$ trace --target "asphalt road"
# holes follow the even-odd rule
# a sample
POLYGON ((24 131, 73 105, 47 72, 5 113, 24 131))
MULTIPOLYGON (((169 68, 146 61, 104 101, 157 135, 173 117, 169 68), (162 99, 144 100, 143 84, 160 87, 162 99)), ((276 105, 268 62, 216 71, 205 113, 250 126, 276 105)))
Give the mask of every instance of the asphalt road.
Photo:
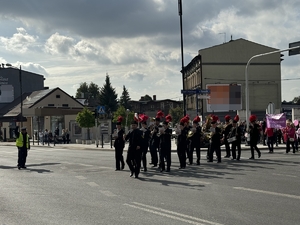
POLYGON ((86 224, 133 224, 198 224, 209 225, 273 224, 300 224, 300 216, 298 210, 300 201, 299 186, 300 153, 286 155, 284 149, 275 149, 275 153, 269 154, 263 150, 261 159, 249 160, 250 151, 243 151, 241 161, 233 161, 229 159, 223 159, 222 163, 207 163, 203 152, 200 166, 192 165, 183 170, 178 169, 179 165, 177 155, 172 153, 172 165, 170 173, 161 173, 155 168, 149 168, 147 172, 141 172, 139 179, 130 178, 128 167, 121 171, 114 171, 114 151, 101 151, 76 149, 63 146, 47 147, 33 146, 29 153, 27 163, 27 169, 21 170, 16 169, 17 151, 16 147, 0 145, 0 225, 28 224, 32 225, 51 224, 81 225, 86 224))

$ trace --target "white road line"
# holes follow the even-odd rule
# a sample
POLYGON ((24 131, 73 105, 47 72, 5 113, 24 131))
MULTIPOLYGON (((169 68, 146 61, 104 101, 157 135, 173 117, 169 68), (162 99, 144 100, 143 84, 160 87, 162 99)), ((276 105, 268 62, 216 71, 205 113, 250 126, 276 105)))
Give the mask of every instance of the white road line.
POLYGON ((127 206, 137 209, 148 212, 159 215, 165 217, 171 218, 172 219, 177 220, 191 224, 200 225, 205 225, 205 224, 192 221, 188 220, 178 217, 163 213, 155 211, 148 209, 143 208, 133 205, 131 205, 126 203, 123 205, 127 206))
POLYGON ((88 185, 92 187, 98 187, 99 185, 97 183, 93 182, 87 182, 88 185))
POLYGON ((273 173, 273 175, 280 176, 291 177, 296 178, 298 177, 294 175, 280 174, 273 173))
POLYGON ((254 192, 266 194, 278 196, 282 197, 286 197, 296 199, 300 199, 300 196, 287 194, 274 192, 266 191, 255 189, 246 188, 242 187, 232 187, 235 189, 241 190, 254 192))
POLYGON ((88 167, 92 167, 94 165, 84 164, 77 164, 79 165, 88 167))
MULTIPOLYGON (((147 210, 148 209, 144 209, 146 208, 150 208, 148 210, 150 209, 156 210, 160 212, 163 212, 175 215, 180 217, 175 217, 177 219, 179 218, 179 220, 194 224, 201 224, 206 223, 204 224, 218 225, 222 225, 222 224, 206 220, 191 216, 186 215, 171 211, 156 207, 155 207, 148 205, 143 204, 141 203, 133 202, 131 203, 140 206, 142 206, 140 207, 135 206, 136 207, 143 210, 147 210), (195 220, 196 221, 203 222, 201 223, 200 223, 192 221, 191 220, 195 220), (180 218, 181 217, 185 218, 190 219, 190 220, 187 220, 180 218), (141 208, 142 207, 144 207, 145 208, 141 208)), ((163 214, 163 216, 166 216, 172 218, 175 216, 173 216, 167 214, 163 214)), ((156 212, 156 213, 158 212, 154 211, 152 212, 156 212)), ((153 210, 149 210, 151 211, 153 210)))
POLYGON ((104 191, 100 190, 100 193, 109 197, 111 197, 118 196, 113 193, 109 191, 104 191))
POLYGON ((75 176, 77 179, 81 180, 88 179, 86 177, 82 176, 75 176))
POLYGON ((193 182, 201 184, 205 184, 208 185, 212 183, 198 180, 188 180, 189 182, 193 182))

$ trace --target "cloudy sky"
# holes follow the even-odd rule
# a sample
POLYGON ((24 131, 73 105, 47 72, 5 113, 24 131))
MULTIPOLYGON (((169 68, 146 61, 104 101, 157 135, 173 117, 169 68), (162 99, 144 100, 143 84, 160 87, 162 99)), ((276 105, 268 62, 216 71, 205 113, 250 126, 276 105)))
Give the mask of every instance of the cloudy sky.
MULTIPOLYGON (((177 0, 8 0, 0 6, 0 63, 10 63, 16 66, 21 64, 23 69, 41 74, 46 77, 45 85, 51 88, 59 87, 71 95, 74 95, 81 82, 94 82, 102 88, 106 74, 110 75, 111 83, 120 97, 123 85, 128 89, 131 99, 136 100, 146 94, 151 96, 156 94, 158 99, 170 98, 176 100, 181 99, 181 64, 180 31, 177 0)), ((186 66, 197 53, 199 49, 210 47, 230 40, 231 35, 236 39, 242 38, 278 49, 288 49, 288 43, 300 41, 300 0, 270 0, 266 1, 256 0, 183 0, 183 10, 184 60, 186 66)), ((290 101, 296 96, 300 96, 300 55, 289 56, 286 52, 282 64, 282 100, 290 101)))

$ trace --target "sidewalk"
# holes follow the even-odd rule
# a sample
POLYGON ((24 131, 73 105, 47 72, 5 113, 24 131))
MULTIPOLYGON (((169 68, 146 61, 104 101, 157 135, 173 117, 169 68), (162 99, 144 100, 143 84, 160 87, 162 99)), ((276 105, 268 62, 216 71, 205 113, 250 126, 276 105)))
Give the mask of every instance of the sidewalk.
MULTIPOLYGON (((88 150, 109 151, 114 151, 114 147, 112 145, 112 149, 110 143, 104 143, 103 148, 100 144, 97 148, 95 143, 93 144, 78 144, 74 143, 68 144, 57 144, 54 146, 52 142, 48 147, 48 144, 43 145, 36 142, 34 142, 34 145, 31 141, 31 149, 34 149, 35 147, 54 148, 60 148, 74 150, 88 150)), ((0 142, 0 146, 15 146, 15 142, 0 142)), ((277 148, 274 144, 274 151, 279 150, 284 150, 286 146, 285 144, 279 144, 277 148)), ((172 152, 176 152, 177 146, 174 140, 172 140, 172 152)), ((260 150, 264 150, 268 151, 268 147, 261 144, 257 145, 260 150)), ((250 146, 247 146, 244 144, 241 145, 242 151, 250 150, 250 146)), ((126 143, 125 146, 124 151, 127 151, 128 147, 128 143, 126 143)), ((225 151, 225 147, 223 144, 221 147, 221 151, 225 151)), ((207 148, 201 148, 201 151, 207 151, 207 148)))

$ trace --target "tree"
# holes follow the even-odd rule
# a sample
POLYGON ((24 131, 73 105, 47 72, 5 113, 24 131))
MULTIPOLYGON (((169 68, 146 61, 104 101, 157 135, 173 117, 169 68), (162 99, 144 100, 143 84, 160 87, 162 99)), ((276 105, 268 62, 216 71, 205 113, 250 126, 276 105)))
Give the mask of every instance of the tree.
POLYGON ((112 88, 110 81, 109 75, 107 73, 104 86, 101 88, 100 89, 99 101, 100 105, 105 106, 106 112, 112 112, 116 111, 118 106, 117 95, 114 88, 112 88))
POLYGON ((131 107, 130 105, 129 102, 131 99, 129 95, 128 91, 125 86, 124 84, 123 86, 123 90, 119 103, 121 107, 122 105, 125 109, 129 109, 130 111, 131 107))
POLYGON ((119 107, 114 114, 113 119, 114 122, 117 122, 118 117, 121 116, 123 117, 122 124, 123 127, 129 127, 129 125, 133 119, 134 117, 134 112, 128 111, 123 106, 119 106, 119 107), (126 123, 127 121, 127 125, 126 123))
POLYGON ((146 94, 144 97, 143 95, 139 101, 150 101, 153 99, 148 95, 146 94))
POLYGON ((180 122, 180 120, 183 116, 183 109, 181 107, 178 107, 174 108, 170 108, 169 113, 171 115, 172 119, 172 123, 175 124, 180 122))
POLYGON ((100 92, 99 91, 99 86, 96 84, 92 82, 88 85, 86 82, 82 82, 84 83, 81 83, 79 88, 78 88, 75 96, 77 97, 75 98, 83 98, 81 97, 88 99, 94 99, 98 98, 100 92))
POLYGON ((296 104, 300 104, 300 96, 296 97, 294 97, 294 100, 293 98, 292 103, 296 104))
POLYGON ((88 140, 90 140, 90 128, 94 126, 95 124, 95 118, 92 111, 85 107, 82 111, 78 113, 76 117, 76 121, 79 125, 80 127, 87 128, 88 130, 88 140))

